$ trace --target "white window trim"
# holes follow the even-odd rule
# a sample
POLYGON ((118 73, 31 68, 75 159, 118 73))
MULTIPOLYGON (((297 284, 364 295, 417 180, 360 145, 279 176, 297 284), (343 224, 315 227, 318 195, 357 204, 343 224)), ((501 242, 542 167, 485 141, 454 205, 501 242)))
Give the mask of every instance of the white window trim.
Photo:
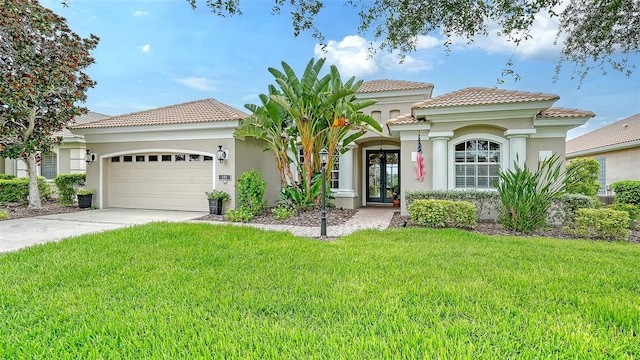
MULTIPOLYGON (((499 165, 501 169, 507 168, 510 161, 509 156, 509 141, 507 138, 487 133, 474 133, 450 139, 448 143, 447 155, 448 159, 448 190, 470 190, 469 188, 461 189, 457 189, 455 186, 455 145, 461 142, 472 140, 486 140, 500 144, 501 150, 501 160, 499 165)), ((475 189, 478 190, 487 190, 494 191, 493 189, 475 189)))

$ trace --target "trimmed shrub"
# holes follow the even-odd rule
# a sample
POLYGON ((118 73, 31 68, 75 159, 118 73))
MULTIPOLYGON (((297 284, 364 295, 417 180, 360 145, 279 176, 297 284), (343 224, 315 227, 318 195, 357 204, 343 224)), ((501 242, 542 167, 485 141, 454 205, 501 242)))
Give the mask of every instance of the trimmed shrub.
POLYGON ((7 174, 0 174, 0 180, 8 180, 15 179, 16 177, 15 175, 7 174))
POLYGON ((226 219, 233 222, 241 222, 245 223, 251 221, 254 217, 253 213, 249 209, 245 207, 241 207, 241 208, 229 210, 225 216, 226 219))
POLYGON ((416 200, 424 199, 425 200, 439 200, 462 201, 466 201, 475 205, 476 209, 476 219, 488 219, 495 220, 500 203, 500 199, 498 193, 494 191, 478 190, 449 190, 445 191, 439 190, 432 190, 428 191, 405 191, 405 198, 407 205, 411 205, 416 200))
POLYGON ((607 208, 620 211, 624 211, 628 213, 630 220, 629 224, 629 228, 634 229, 638 229, 640 228, 638 220, 640 220, 640 206, 629 204, 618 203, 614 203, 614 204, 607 206, 607 208))
POLYGON ((598 161, 592 158, 579 158, 569 162, 567 166, 567 171, 570 175, 565 178, 566 188, 566 192, 574 194, 581 194, 594 197, 597 195, 600 185, 598 181, 598 177, 600 168, 598 161))
POLYGON ((604 208, 599 209, 579 209, 578 211, 573 229, 567 229, 573 234, 581 237, 611 240, 622 240, 626 239, 630 232, 627 228, 629 224, 629 216, 627 212, 604 208))
POLYGON ((413 222, 419 225, 436 228, 452 227, 457 228, 474 228, 476 224, 476 208, 474 204, 466 201, 432 200, 415 200, 407 207, 413 222))
POLYGON ((264 200, 264 196, 266 188, 266 183, 262 178, 261 173, 253 169, 251 171, 243 172, 237 181, 238 199, 239 208, 246 208, 253 215, 252 218, 262 213, 266 207, 266 201, 264 200))
POLYGON ((5 210, 0 210, 0 220, 5 220, 9 218, 9 213, 5 210))
POLYGON ((84 185, 86 180, 86 174, 83 173, 79 174, 64 174, 56 176, 53 181, 58 189, 58 202, 64 205, 69 206, 73 205, 76 193, 75 189, 84 185))
POLYGON ((285 220, 294 216, 296 212, 293 208, 288 207, 284 206, 279 206, 272 209, 272 212, 275 220, 285 220))
POLYGON ((563 194, 553 201, 548 213, 549 213, 547 220, 550 224, 565 225, 569 225, 574 222, 577 210, 583 208, 596 208, 599 203, 594 197, 581 194, 563 194))
MULTIPOLYGON (((24 203, 28 203, 29 185, 29 179, 25 177, 22 178, 0 179, 0 203, 4 204, 9 202, 24 203)), ((47 200, 51 194, 50 186, 49 185, 44 177, 38 177, 38 186, 41 200, 47 200)))
POLYGON ((625 180, 613 183, 612 188, 615 193, 615 202, 626 204, 640 205, 640 181, 625 180))

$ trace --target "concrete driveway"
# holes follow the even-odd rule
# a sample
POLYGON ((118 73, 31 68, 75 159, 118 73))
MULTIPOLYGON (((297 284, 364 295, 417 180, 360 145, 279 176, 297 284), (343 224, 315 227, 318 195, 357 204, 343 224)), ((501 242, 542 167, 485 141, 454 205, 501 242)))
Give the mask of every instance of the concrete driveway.
POLYGON ((105 209, 42 216, 38 217, 0 221, 0 253, 14 251, 25 247, 85 234, 98 232, 157 221, 181 222, 207 215, 207 212, 197 212, 127 209, 120 209, 111 208, 105 209))

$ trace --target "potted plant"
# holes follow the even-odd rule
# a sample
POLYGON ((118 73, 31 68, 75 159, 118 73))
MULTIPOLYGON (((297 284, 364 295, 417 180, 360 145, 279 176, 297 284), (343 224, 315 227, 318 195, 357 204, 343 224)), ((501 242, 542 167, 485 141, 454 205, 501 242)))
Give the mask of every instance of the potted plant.
POLYGON ((92 204, 92 197, 95 191, 95 189, 81 187, 76 190, 77 199, 78 199, 79 208, 90 208, 92 204))
POLYGON ((209 202, 209 206, 210 214, 218 215, 222 215, 222 207, 223 202, 230 200, 230 197, 228 193, 222 190, 214 190, 210 192, 205 192, 206 195, 209 202))
POLYGON ((398 207, 400 206, 399 189, 399 185, 394 185, 393 187, 392 185, 393 207, 398 207))

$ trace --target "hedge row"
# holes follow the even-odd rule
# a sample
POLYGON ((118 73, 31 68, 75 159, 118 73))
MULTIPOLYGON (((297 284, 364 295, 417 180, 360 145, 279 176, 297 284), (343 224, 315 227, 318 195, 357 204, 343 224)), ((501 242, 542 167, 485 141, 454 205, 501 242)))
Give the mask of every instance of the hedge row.
MULTIPOLYGON (((0 179, 0 203, 5 204, 10 202, 23 203, 28 203, 29 185, 29 178, 12 178, 10 179, 0 179)), ((38 184, 41 200, 47 200, 51 195, 51 189, 45 178, 40 176, 38 179, 38 184)))

